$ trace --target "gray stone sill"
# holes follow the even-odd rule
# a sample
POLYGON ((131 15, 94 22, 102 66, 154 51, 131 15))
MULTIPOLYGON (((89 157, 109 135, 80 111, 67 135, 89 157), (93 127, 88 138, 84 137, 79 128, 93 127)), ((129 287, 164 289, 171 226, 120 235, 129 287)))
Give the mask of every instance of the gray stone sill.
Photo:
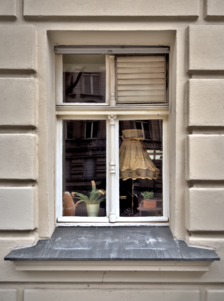
POLYGON ((59 227, 55 229, 51 239, 45 240, 39 240, 35 246, 12 250, 4 259, 14 261, 17 270, 29 270, 36 271, 40 270, 88 271, 207 271, 212 261, 221 259, 216 255, 215 250, 188 246, 183 240, 174 240, 169 227, 161 227, 155 226, 149 227, 130 227, 59 227))
POLYGON ((17 271, 59 271, 94 272, 134 272, 151 272, 155 271, 164 272, 208 272, 211 262, 209 261, 193 261, 189 262, 177 261, 116 261, 73 261, 71 262, 63 261, 14 261, 15 266, 17 271))

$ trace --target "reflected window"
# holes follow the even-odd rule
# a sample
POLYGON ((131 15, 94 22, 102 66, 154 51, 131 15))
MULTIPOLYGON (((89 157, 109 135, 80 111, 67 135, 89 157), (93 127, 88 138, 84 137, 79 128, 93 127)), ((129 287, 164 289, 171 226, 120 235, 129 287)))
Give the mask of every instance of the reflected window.
POLYGON ((80 120, 63 121, 64 131, 64 171, 65 169, 63 180, 63 216, 106 216, 106 121, 104 120, 88 122, 80 120), (91 208, 95 208, 95 211, 91 212, 91 208), (95 139, 87 139, 85 138, 97 138, 95 139))
POLYGON ((70 103, 105 103, 106 80, 106 76, 105 55, 63 55, 63 83, 64 89, 63 102, 70 103))

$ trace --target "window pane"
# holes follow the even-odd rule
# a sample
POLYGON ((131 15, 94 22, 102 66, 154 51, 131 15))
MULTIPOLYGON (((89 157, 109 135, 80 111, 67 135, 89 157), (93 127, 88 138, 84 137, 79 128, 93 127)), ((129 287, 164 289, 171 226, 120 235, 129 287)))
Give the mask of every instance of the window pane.
POLYGON ((64 88, 63 97, 63 102, 72 103, 105 103, 105 92, 106 76, 105 55, 63 55, 63 90, 64 88))
POLYGON ((91 136, 92 130, 92 122, 86 122, 86 138, 92 138, 92 134, 91 136))
POLYGON ((130 217, 153 216, 163 216, 163 211, 162 170, 163 166, 162 153, 163 148, 162 133, 162 120, 127 120, 119 122, 119 161, 120 183, 120 216, 130 217))
POLYGON ((63 170, 63 216, 106 216, 106 144, 106 120, 94 121, 74 120, 72 121, 64 121, 64 135, 63 170), (95 193, 92 192, 90 197, 90 192, 94 190, 96 189, 95 193), (94 185, 95 182, 96 188, 94 185))
POLYGON ((90 75, 86 73, 83 74, 84 87, 83 91, 84 93, 90 95, 94 93, 91 93, 91 75, 90 75))

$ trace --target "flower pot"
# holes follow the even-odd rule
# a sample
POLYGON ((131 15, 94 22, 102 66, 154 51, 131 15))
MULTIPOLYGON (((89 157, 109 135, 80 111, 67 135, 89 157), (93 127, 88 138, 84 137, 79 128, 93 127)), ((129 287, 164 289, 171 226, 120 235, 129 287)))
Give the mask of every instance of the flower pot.
POLYGON ((146 199, 148 200, 143 200, 142 203, 142 207, 145 209, 155 209, 157 204, 157 201, 154 199, 146 199))
POLYGON ((73 201, 73 199, 69 192, 64 192, 63 195, 63 216, 75 216, 75 205, 73 201))
POLYGON ((99 204, 86 204, 87 208, 87 212, 88 216, 94 216, 94 217, 98 216, 99 212, 99 204))

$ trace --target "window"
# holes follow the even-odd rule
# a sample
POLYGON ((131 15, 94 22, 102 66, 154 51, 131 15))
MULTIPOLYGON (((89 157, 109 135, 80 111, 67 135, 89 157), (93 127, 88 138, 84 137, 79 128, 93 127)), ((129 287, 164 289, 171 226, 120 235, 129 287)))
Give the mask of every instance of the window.
POLYGON ((105 83, 106 73, 105 56, 103 55, 63 55, 63 102, 68 103, 105 103, 105 90, 106 92, 105 83))
POLYGON ((56 189, 57 203, 56 210, 58 223, 72 222, 81 223, 139 223, 163 221, 168 221, 169 180, 168 175, 168 141, 167 137, 168 125, 168 83, 167 79, 168 53, 168 47, 159 48, 147 47, 131 48, 108 47, 89 48, 57 46, 55 52, 61 56, 61 68, 57 68, 62 91, 57 99, 57 154, 56 189))

